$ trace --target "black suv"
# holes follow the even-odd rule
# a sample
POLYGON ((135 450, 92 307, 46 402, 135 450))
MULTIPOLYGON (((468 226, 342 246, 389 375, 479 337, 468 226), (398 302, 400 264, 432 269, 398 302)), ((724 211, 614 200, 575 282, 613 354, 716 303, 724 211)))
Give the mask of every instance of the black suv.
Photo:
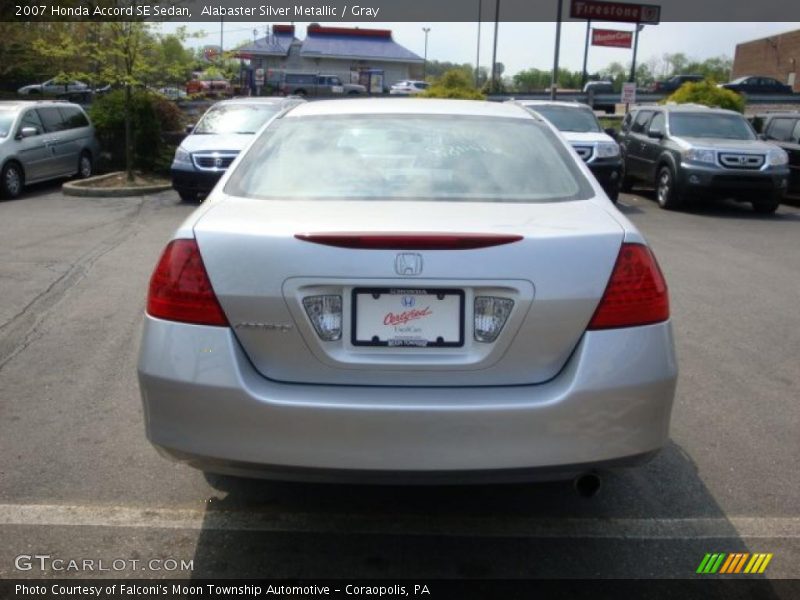
POLYGON ((668 209, 679 208, 692 195, 711 195, 751 202, 755 212, 770 213, 777 209, 786 189, 789 175, 788 158, 785 151, 759 139, 749 122, 740 114, 732 111, 689 104, 683 105, 670 104, 662 106, 642 106, 625 116, 619 138, 623 161, 622 191, 629 191, 635 181, 656 186, 658 205, 668 209))
POLYGON ((789 183, 789 191, 794 194, 800 194, 800 112, 780 112, 757 115, 752 122, 756 130, 760 134, 761 138, 777 145, 787 152, 789 159, 790 176, 789 183))

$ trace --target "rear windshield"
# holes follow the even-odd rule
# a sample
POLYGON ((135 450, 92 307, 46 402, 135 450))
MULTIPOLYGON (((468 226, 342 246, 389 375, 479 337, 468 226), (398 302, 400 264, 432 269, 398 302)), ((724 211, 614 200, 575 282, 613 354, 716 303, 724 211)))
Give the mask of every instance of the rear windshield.
POLYGON ((275 122, 250 149, 228 181, 225 191, 232 195, 255 198, 310 199, 335 198, 402 200, 406 199, 540 202, 588 198, 592 189, 569 154, 549 129, 532 120, 473 117, 399 115, 338 116, 286 118, 275 122))
POLYGON ((259 130, 269 119, 280 111, 280 106, 276 104, 265 104, 263 105, 228 105, 215 107, 209 110, 198 124, 193 132, 195 134, 252 134, 259 130))
POLYGON ((0 111, 0 137, 7 137, 9 134, 15 118, 16 113, 9 111, 0 111))
POLYGON ((535 111, 552 123, 555 127, 561 131, 570 132, 600 132, 601 128, 594 114, 589 110, 559 106, 543 105, 536 105, 528 107, 535 111))
POLYGON ((711 138, 745 140, 752 140, 756 139, 755 133, 745 119, 739 115, 687 113, 672 113, 669 119, 670 133, 674 136, 700 138, 711 138))

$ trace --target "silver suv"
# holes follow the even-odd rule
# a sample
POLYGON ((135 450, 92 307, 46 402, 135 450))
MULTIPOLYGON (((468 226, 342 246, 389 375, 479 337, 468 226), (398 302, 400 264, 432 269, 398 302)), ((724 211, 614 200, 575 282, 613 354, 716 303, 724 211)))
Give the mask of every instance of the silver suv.
POLYGON ((76 175, 83 178, 91 176, 94 170, 94 161, 98 155, 99 149, 94 130, 87 115, 79 105, 57 101, 1 101, 0 106, 0 196, 7 198, 18 198, 26 184, 76 175))

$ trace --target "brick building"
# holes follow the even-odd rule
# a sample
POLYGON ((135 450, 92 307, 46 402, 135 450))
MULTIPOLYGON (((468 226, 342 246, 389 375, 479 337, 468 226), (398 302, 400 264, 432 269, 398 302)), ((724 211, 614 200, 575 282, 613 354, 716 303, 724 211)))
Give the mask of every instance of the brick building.
POLYGON ((795 92, 800 92, 800 29, 780 34, 738 44, 736 48, 732 73, 732 78, 751 75, 760 75, 772 77, 791 86, 795 92))

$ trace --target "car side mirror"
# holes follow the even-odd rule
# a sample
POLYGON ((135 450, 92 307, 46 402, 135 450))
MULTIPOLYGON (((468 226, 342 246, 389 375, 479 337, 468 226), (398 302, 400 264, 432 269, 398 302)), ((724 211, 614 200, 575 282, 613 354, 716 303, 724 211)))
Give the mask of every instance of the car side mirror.
POLYGON ((34 127, 24 127, 19 131, 18 139, 22 139, 35 136, 39 134, 39 130, 34 127))
POLYGON ((648 137, 655 139, 662 139, 664 136, 664 132, 660 130, 649 130, 648 133, 648 137))
POLYGON ((614 128, 606 128, 604 131, 605 133, 615 140, 618 138, 619 132, 614 128))
POLYGON ((193 131, 195 127, 195 124, 188 124, 185 129, 185 133, 187 134, 191 134, 193 131))

